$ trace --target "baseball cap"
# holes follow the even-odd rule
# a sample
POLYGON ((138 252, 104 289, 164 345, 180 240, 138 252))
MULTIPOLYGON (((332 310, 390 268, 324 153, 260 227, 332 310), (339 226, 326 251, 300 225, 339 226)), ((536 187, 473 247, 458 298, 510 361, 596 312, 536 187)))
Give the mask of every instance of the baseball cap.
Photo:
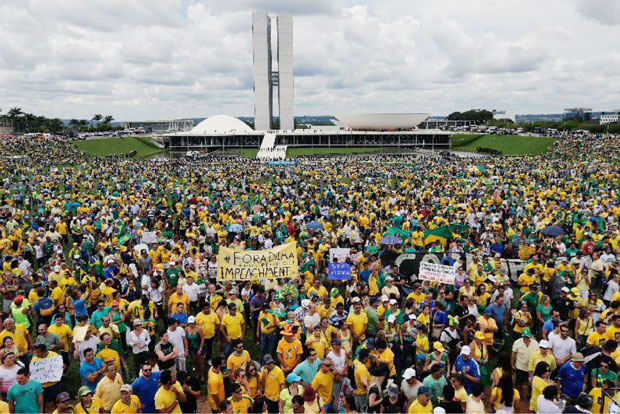
POLYGON ((391 299, 389 302, 390 305, 396 305, 398 303, 396 299, 391 299))
POLYGON ((383 295, 382 294, 381 299, 382 302, 389 301, 389 297, 387 295, 383 295))
POLYGON ((289 384, 294 382, 298 382, 301 381, 301 377, 299 375, 292 373, 291 373, 287 375, 286 380, 289 384))
POLYGON ((336 338, 335 338, 331 340, 331 344, 334 345, 341 345, 342 343, 340 339, 336 338))
POLYGON ((475 336, 476 339, 481 339, 482 341, 485 337, 484 334, 480 331, 476 331, 474 336, 475 336))
POLYGON ((264 356, 263 360, 263 364, 266 365, 273 363, 274 363, 273 357, 270 355, 268 354, 264 356))
POLYGON ((564 287, 560 290, 563 292, 569 293, 570 291, 571 290, 567 287, 564 287))
POLYGON ((394 323, 396 320, 396 316, 394 315, 389 315, 387 319, 387 322, 390 323, 394 323))
POLYGON ((188 323, 191 324, 196 322, 196 320, 195 315, 194 317, 193 315, 188 318, 188 323))
POLYGON ((433 343, 433 348, 436 350, 440 352, 444 352, 445 349, 442 343, 438 341, 433 343))
POLYGON ((120 391, 121 392, 132 392, 132 386, 129 384, 125 384, 121 386, 120 391))
POLYGON ((135 319, 134 319, 133 323, 134 327, 136 325, 142 325, 142 321, 138 318, 137 318, 135 319))
POLYGON ((547 349, 551 348, 551 347, 550 343, 546 340, 544 340, 544 339, 540 341, 539 346, 540 348, 544 348, 547 349))
POLYGON ((391 383, 387 386, 386 390, 389 397, 395 397, 398 395, 399 391, 399 389, 397 385, 393 383, 391 383))
POLYGON ((531 337, 531 332, 529 328, 524 328, 522 331, 522 336, 525 337, 531 337))
POLYGON ((91 394, 93 393, 91 389, 87 386, 83 386, 79 388, 78 392, 78 396, 80 397, 91 394))
POLYGON ((415 377, 416 373, 415 369, 413 368, 407 368, 404 373, 402 377, 406 380, 412 379, 411 378, 415 377))
POLYGON ((358 297, 354 297, 352 300, 352 303, 360 303, 361 301, 362 300, 358 297))
POLYGON ((69 401, 70 399, 70 397, 68 393, 66 392, 62 392, 57 395, 56 400, 57 403, 69 401))
POLYGON ((471 353, 471 348, 468 346, 466 345, 462 347, 461 352, 460 354, 469 356, 471 353))
POLYGON ((24 297, 25 296, 19 295, 14 298, 14 302, 16 305, 20 305, 23 301, 24 297))
POLYGON ((433 410, 433 414, 446 414, 446 410, 442 407, 435 407, 433 410))

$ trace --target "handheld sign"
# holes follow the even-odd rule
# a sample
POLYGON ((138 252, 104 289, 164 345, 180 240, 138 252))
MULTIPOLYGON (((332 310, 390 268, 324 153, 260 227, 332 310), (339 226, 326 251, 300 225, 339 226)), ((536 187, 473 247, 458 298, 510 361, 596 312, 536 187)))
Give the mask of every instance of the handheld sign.
POLYGON ((328 268, 328 280, 350 280, 352 276, 351 275, 351 269, 350 264, 346 263, 329 263, 328 268))
POLYGON ((30 369, 30 379, 35 380, 41 383, 56 382, 60 381, 62 379, 63 369, 63 361, 60 354, 40 360, 31 362, 29 367, 30 369))
POLYGON ((223 281, 227 280, 234 281, 286 278, 294 278, 298 276, 298 263, 295 243, 291 242, 274 248, 260 251, 244 250, 238 250, 225 247, 221 247, 217 256, 217 281, 223 281))
POLYGON ((419 268, 419 279, 423 280, 427 280, 437 282, 444 284, 455 284, 455 270, 452 266, 448 266, 434 263, 425 262, 421 262, 419 268))

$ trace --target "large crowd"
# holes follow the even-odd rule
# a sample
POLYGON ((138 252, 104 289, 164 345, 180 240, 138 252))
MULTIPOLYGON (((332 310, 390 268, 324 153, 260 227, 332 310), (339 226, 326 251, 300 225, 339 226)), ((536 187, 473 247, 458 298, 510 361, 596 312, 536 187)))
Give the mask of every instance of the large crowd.
POLYGON ((302 159, 292 165, 270 165, 234 156, 161 159, 94 158, 78 151, 69 137, 7 137, 0 139, 0 250, 1 256, 0 413, 191 413, 195 412, 274 413, 605 413, 620 400, 617 390, 620 361, 620 196, 618 185, 618 136, 566 136, 557 140, 548 153, 536 156, 467 159, 406 154, 302 159), (217 253, 221 246, 242 250, 262 250, 295 241, 300 277, 234 282, 218 278, 217 253), (400 271, 398 256, 432 251, 455 272, 454 284, 440 284, 400 271), (328 279, 331 248, 349 248, 350 280, 328 279), (62 358, 62 372, 35 373, 51 380, 32 379, 34 367, 51 366, 62 358), (504 262, 518 263, 518 274, 506 274, 504 262), (446 238, 428 237, 443 227, 450 229, 446 238))

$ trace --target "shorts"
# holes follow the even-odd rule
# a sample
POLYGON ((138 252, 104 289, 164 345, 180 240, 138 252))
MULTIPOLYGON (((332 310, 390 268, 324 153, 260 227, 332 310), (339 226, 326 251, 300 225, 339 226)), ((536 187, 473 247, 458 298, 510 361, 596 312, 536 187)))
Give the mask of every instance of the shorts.
POLYGON ((515 381, 516 385, 528 384, 529 382, 529 373, 526 371, 524 371, 517 369, 515 371, 515 381))

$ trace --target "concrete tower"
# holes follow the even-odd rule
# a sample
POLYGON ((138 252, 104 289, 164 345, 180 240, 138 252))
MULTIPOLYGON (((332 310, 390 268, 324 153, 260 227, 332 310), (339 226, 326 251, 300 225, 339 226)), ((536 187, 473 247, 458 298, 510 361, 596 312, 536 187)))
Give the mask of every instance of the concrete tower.
POLYGON ((280 121, 280 129, 294 130, 294 117, 293 113, 294 99, 293 58, 293 23, 291 14, 281 14, 276 17, 277 29, 277 50, 276 55, 277 71, 273 70, 271 46, 271 19, 266 13, 254 12, 252 16, 253 54, 253 66, 255 101, 255 130, 268 130, 273 128, 273 105, 274 87, 277 88, 278 98, 278 113, 280 121))

